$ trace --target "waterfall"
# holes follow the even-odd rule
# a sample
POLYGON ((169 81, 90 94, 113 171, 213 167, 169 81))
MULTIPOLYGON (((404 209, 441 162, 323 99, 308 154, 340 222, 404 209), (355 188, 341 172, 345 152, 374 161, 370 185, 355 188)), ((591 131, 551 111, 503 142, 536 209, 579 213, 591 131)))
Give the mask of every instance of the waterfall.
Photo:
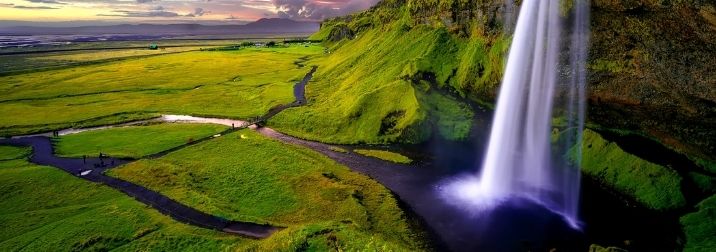
POLYGON ((564 16, 563 0, 525 0, 521 5, 495 112, 486 153, 479 176, 473 179, 463 179, 453 183, 449 191, 457 194, 457 198, 471 202, 479 201, 482 206, 515 198, 530 199, 563 216, 575 228, 579 227, 578 212, 580 185, 580 173, 577 165, 570 163, 566 157, 567 149, 572 146, 581 147, 581 133, 584 125, 587 42, 589 30, 588 22, 589 4, 588 0, 573 0, 569 15, 564 16), (553 144, 551 138, 552 129, 559 126, 562 133, 558 144, 553 144), (561 118, 562 125, 552 125, 553 118, 561 118), (566 19, 571 23, 571 28, 566 26, 566 19))

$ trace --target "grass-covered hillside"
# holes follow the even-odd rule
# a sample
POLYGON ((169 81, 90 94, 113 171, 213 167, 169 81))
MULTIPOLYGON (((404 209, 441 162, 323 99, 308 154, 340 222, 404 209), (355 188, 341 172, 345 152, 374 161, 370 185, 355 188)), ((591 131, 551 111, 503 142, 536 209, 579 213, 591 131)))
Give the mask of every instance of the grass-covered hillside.
MULTIPOLYGON (((458 102, 442 102, 437 114, 434 105, 436 89, 451 91, 458 96, 489 104, 494 101, 501 78, 505 55, 509 48, 510 36, 503 34, 505 15, 501 0, 384 0, 371 9, 364 12, 325 21, 312 39, 323 39, 328 48, 324 59, 313 63, 320 66, 314 82, 308 86, 309 107, 295 109, 277 117, 272 123, 283 131, 306 138, 334 142, 379 142, 392 141, 413 142, 422 140, 436 128, 449 138, 460 138, 465 132, 461 119, 467 117, 458 102)), ((713 105, 716 101, 716 65, 712 62, 716 55, 716 6, 708 1, 694 0, 666 1, 636 0, 632 1, 592 1, 592 38, 589 57, 590 121, 606 127, 633 130, 657 139, 673 148, 701 159, 716 160, 716 126, 716 112, 713 105)), ((569 1, 565 1, 564 10, 570 9, 569 1)))

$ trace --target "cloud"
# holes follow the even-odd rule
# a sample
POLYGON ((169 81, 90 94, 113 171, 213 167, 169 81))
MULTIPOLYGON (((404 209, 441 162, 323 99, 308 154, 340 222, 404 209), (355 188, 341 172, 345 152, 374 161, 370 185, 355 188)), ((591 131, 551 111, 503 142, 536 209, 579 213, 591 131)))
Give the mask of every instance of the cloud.
POLYGON ((229 20, 235 20, 239 18, 234 17, 236 16, 231 15, 228 17, 224 19, 229 20))
POLYGON ((67 4, 67 3, 55 1, 56 0, 26 0, 27 2, 36 3, 53 4, 58 4, 63 5, 67 4))
POLYGON ((44 10, 49 9, 60 9, 58 8, 46 6, 27 6, 15 5, 17 6, 13 6, 13 8, 22 9, 36 9, 40 10, 40 9, 44 10))
POLYGON ((358 11, 364 10, 376 4, 380 0, 271 0, 278 11, 277 15, 282 18, 301 19, 306 19, 321 20, 326 18, 349 14, 358 11))
POLYGON ((136 0, 137 3, 141 4, 146 3, 150 3, 154 1, 155 0, 136 0))
POLYGON ((210 13, 201 8, 195 8, 194 12, 186 15, 185 16, 189 17, 193 17, 202 16, 207 13, 210 13))

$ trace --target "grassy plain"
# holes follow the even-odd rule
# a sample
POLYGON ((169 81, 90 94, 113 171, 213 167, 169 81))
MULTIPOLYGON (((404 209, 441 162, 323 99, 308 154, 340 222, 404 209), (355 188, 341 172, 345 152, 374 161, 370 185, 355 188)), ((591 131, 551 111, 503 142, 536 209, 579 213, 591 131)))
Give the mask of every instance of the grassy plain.
POLYGON ((319 46, 292 46, 271 48, 249 48, 233 51, 199 51, 157 56, 33 73, 0 77, 0 135, 11 135, 56 129, 77 124, 94 124, 98 121, 115 122, 122 121, 125 117, 142 119, 164 113, 244 118, 261 115, 273 106, 293 101, 293 85, 309 71, 294 64, 302 58, 314 56, 321 53, 323 49, 319 46))
MULTIPOLYGON (((0 161, 0 224, 0 251, 7 251, 132 251, 221 250, 230 249, 252 241, 214 231, 197 228, 179 223, 171 219, 123 194, 109 188, 81 180, 54 168, 34 165, 27 162, 24 155, 12 160, 0 161)), ((9 153, 29 153, 28 148, 0 147, 0 156, 7 157, 9 153)))
POLYGON ((282 143, 262 136, 250 130, 244 130, 182 149, 158 159, 142 160, 110 171, 111 175, 148 187, 183 203, 209 213, 231 219, 286 226, 287 229, 259 244, 248 245, 244 249, 256 249, 272 251, 285 246, 293 250, 305 245, 311 250, 340 250, 349 251, 374 250, 411 250, 420 249, 419 238, 410 227, 392 194, 378 183, 358 174, 311 150, 282 143))
POLYGON ((83 51, 50 52, 46 53, 30 54, 0 55, 0 75, 8 75, 13 73, 28 72, 49 69, 53 69, 78 65, 89 64, 103 61, 118 60, 138 57, 180 52, 195 51, 204 48, 217 47, 215 46, 202 47, 200 46, 177 46, 175 47, 160 48, 159 50, 150 50, 146 48, 106 49, 83 51))
POLYGON ((408 164, 412 162, 411 159, 401 154, 388 151, 378 150, 355 149, 354 152, 362 155, 376 158, 396 163, 404 164, 408 164))
MULTIPOLYGON (((624 194, 631 196, 639 202, 652 209, 661 210, 667 210, 682 207, 686 202, 681 190, 681 177, 672 169, 649 162, 622 150, 616 143, 607 141, 596 132, 586 129, 583 136, 582 151, 582 169, 585 174, 592 177, 624 194)), ((574 148, 569 153, 574 153, 574 148)))
POLYGON ((216 134, 226 130, 225 126, 210 124, 198 124, 167 123, 142 126, 136 126, 116 128, 96 131, 92 131, 63 136, 54 139, 55 151, 59 156, 69 157, 96 156, 100 152, 107 154, 113 157, 140 158, 192 142, 196 140, 216 134))

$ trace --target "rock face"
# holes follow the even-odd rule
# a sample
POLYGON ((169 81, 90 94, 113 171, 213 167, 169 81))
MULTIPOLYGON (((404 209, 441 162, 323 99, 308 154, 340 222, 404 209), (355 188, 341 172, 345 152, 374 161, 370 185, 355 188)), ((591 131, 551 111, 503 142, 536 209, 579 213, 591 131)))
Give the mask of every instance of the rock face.
POLYGON ((716 114, 716 30, 713 5, 694 3, 673 4, 668 6, 651 3, 657 1, 623 1, 595 0, 592 9, 592 45, 590 49, 589 118, 603 126, 614 128, 639 130, 679 150, 705 158, 716 159, 716 114))
MULTIPOLYGON (((588 66, 590 70, 588 120, 603 127, 638 131, 682 152, 701 159, 716 161, 716 71, 716 3, 704 0, 592 0, 591 28, 592 34, 588 66)), ((385 0, 366 12, 326 21, 324 27, 330 27, 329 41, 334 41, 357 36, 369 29, 380 29, 384 31, 424 29, 428 32, 446 31, 450 37, 434 42, 433 50, 439 51, 439 56, 430 53, 417 60, 420 72, 435 72, 438 84, 448 87, 465 97, 489 103, 495 100, 503 63, 499 55, 505 55, 505 20, 516 16, 503 6, 504 0, 385 0), (431 59, 449 54, 455 60, 449 63, 431 59)), ((563 8, 570 8, 570 1, 565 1, 563 8)), ((367 50, 370 48, 351 48, 345 50, 367 50)))

